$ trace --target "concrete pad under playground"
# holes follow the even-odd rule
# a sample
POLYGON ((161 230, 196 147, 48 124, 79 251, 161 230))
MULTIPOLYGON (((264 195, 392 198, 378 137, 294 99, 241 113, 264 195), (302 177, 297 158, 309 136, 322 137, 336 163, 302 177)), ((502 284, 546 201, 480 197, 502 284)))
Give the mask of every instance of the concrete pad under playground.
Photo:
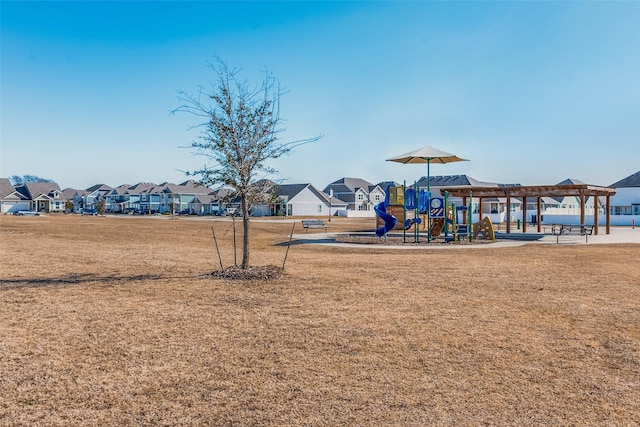
MULTIPOLYGON (((350 243, 336 242, 336 237, 340 235, 352 235, 356 233, 322 233, 294 234, 293 238, 299 243, 356 248, 397 249, 409 250, 422 249, 442 249, 446 250, 453 249, 484 249, 521 246, 527 244, 583 244, 620 244, 633 243, 640 244, 640 228, 620 227, 611 227, 610 234, 604 234, 604 227, 601 227, 600 234, 587 236, 565 235, 559 237, 546 233, 523 233, 519 230, 509 234, 500 232, 496 233, 496 241, 492 243, 469 244, 443 243, 439 242, 426 244, 426 235, 421 235, 421 244, 413 244, 413 234, 407 234, 407 243, 396 245, 386 243, 378 245, 370 243, 366 244, 360 243, 350 243)), ((371 233, 363 233, 363 235, 371 235, 371 233)))

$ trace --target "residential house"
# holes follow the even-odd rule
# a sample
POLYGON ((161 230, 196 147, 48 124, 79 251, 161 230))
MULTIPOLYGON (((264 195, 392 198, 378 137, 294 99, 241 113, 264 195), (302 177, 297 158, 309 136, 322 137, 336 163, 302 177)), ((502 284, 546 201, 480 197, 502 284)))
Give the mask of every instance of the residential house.
POLYGON ((327 217, 340 215, 341 211, 346 216, 347 203, 335 197, 331 197, 315 188, 311 183, 304 183, 302 184, 285 184, 279 185, 275 184, 272 188, 267 190, 267 192, 272 200, 262 204, 255 204, 252 213, 253 216, 274 216, 278 215, 295 216, 318 216, 327 217))
POLYGON ((639 171, 608 186, 616 189, 616 194, 612 196, 610 201, 611 205, 611 223, 614 225, 629 225, 634 224, 640 226, 640 171, 639 171))
MULTIPOLYGON (((552 198, 557 202, 553 210, 549 209, 547 214, 561 214, 574 215, 579 214, 581 205, 580 198, 576 196, 563 196, 561 197, 556 197, 552 198)), ((581 185, 586 184, 578 179, 568 178, 556 184, 557 185, 581 185)))
POLYGON ((126 184, 122 184, 110 190, 106 196, 106 211, 110 213, 124 213, 128 206, 130 198, 127 192, 130 186, 131 185, 126 184))
POLYGON ((30 210, 31 206, 30 200, 23 194, 17 191, 8 178, 0 178, 0 212, 3 214, 9 214, 24 210, 30 210))
POLYGON ((160 184, 153 192, 153 197, 158 196, 159 211, 163 213, 167 212, 171 212, 171 207, 176 212, 199 214, 204 214, 204 209, 209 211, 213 200, 203 196, 215 194, 212 189, 193 180, 188 180, 179 184, 165 183, 160 184), (196 197, 203 197, 198 201, 201 203, 191 206, 196 197), (208 203, 210 207, 207 209, 202 207, 208 203))
MULTIPOLYGON (((62 191, 62 197, 65 202, 69 201, 73 204, 73 208, 71 212, 76 213, 80 213, 84 206, 84 202, 88 193, 87 190, 79 190, 71 188, 67 188, 62 191)), ((64 212, 67 212, 66 207, 64 212)))
POLYGON ((385 190, 378 186, 359 178, 349 178, 345 177, 331 183, 325 187, 324 192, 342 201, 347 203, 347 216, 375 216, 373 209, 375 205, 385 200, 385 190))
POLYGON ((214 194, 205 194, 203 195, 196 195, 188 205, 188 211, 193 214, 200 215, 219 215, 223 212, 223 207, 218 196, 214 194))
MULTIPOLYGON (((128 200, 123 204, 125 213, 128 210, 139 213, 148 214, 153 213, 153 208, 150 195, 152 191, 157 185, 149 182, 141 182, 127 188, 125 195, 128 196, 128 200)), ((156 204, 156 212, 159 208, 159 204, 156 204)))
MULTIPOLYGON (((90 209, 97 209, 97 205, 99 201, 105 199, 106 203, 106 198, 110 193, 114 189, 106 184, 97 184, 86 189, 85 194, 82 196, 84 200, 83 208, 90 209)), ((106 210, 106 204, 105 207, 106 210)))
POLYGON ((174 184, 166 182, 159 184, 148 182, 141 182, 134 185, 122 185, 109 189, 105 196, 106 200, 106 207, 108 212, 133 212, 146 214, 153 213, 167 213, 172 211, 186 213, 190 209, 189 205, 194 199, 196 195, 203 195, 211 193, 210 189, 192 180, 188 180, 180 184, 174 184))
MULTIPOLYGON (((232 191, 225 189, 221 189, 216 191, 212 191, 207 194, 196 194, 192 201, 188 205, 188 212, 197 215, 226 215, 229 205, 226 199, 232 191)), ((240 204, 238 203, 236 207, 240 204)))
MULTIPOLYGON (((551 218, 552 221, 557 222, 568 221, 567 217, 575 217, 571 221, 576 223, 580 221, 579 219, 581 210, 581 201, 579 196, 551 197, 555 204, 550 203, 543 206, 543 219, 546 214, 547 219, 551 218), (559 220, 557 216, 561 216, 559 220)), ((598 213, 604 222, 606 207, 606 197, 595 198, 586 196, 584 209, 585 215, 592 216, 594 212, 594 205, 597 205, 598 213)), ((555 185, 561 186, 566 185, 585 185, 585 183, 576 179, 568 178, 555 185)))
POLYGON ((29 210, 40 212, 64 212, 65 201, 62 195, 62 191, 57 183, 43 182, 27 182, 15 187, 16 189, 25 199, 30 201, 29 210))

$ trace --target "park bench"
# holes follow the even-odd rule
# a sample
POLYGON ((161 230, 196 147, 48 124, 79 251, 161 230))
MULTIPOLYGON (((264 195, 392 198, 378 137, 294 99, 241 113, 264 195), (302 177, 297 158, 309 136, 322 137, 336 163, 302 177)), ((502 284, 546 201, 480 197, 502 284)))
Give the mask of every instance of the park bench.
POLYGON ((324 222, 323 220, 315 219, 313 220, 302 220, 302 223, 306 233, 308 233, 308 229, 317 229, 321 228, 326 230, 328 227, 324 222))
POLYGON ((576 235, 585 236, 585 243, 588 243, 588 235, 592 235, 593 231, 593 225, 577 224, 579 225, 563 224, 552 224, 552 235, 556 236, 557 243, 559 243, 559 237, 562 235, 576 235))

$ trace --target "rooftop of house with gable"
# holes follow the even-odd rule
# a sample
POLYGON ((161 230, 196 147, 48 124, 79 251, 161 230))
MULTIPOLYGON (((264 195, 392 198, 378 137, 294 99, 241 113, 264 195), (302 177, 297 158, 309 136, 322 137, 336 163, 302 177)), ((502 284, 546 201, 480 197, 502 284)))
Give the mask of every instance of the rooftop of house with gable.
POLYGON ((61 189, 57 183, 43 182, 28 182, 17 186, 16 185, 16 190, 26 197, 31 200, 35 200, 39 197, 44 196, 51 198, 53 198, 55 192, 62 193, 61 189))
MULTIPOLYGON (((0 178, 0 199, 4 199, 5 198, 16 191, 16 189, 8 178, 0 178)), ((18 193, 19 194, 22 196, 22 194, 18 193)))
POLYGON ((637 172, 622 179, 610 185, 609 187, 614 188, 640 188, 640 171, 637 172))

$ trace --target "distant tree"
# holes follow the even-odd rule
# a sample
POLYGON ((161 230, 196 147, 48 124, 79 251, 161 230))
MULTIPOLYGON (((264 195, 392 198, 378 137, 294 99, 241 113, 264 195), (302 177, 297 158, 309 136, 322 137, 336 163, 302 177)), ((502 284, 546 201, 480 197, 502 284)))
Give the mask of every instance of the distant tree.
POLYGON ((54 181, 50 179, 44 178, 39 177, 34 175, 26 175, 20 176, 14 175, 9 177, 10 182, 15 186, 21 185, 30 182, 40 182, 53 183, 54 181))
POLYGON ((96 203, 96 210, 99 215, 104 215, 106 210, 106 199, 102 198, 96 203))
POLYGON ((193 141, 191 146, 194 150, 194 154, 204 156, 208 160, 202 169, 185 172, 189 176, 200 176, 200 183, 207 186, 231 189, 230 198, 239 197, 241 202, 241 212, 244 232, 242 268, 246 269, 249 265, 250 214, 253 203, 262 200, 261 186, 253 184, 258 180, 278 172, 265 164, 269 160, 278 158, 291 152, 295 147, 319 140, 321 136, 289 142, 281 142, 277 136, 284 131, 283 120, 280 116, 280 98, 285 93, 272 73, 265 71, 261 84, 252 88, 247 81, 239 78, 239 69, 232 69, 218 58, 216 64, 209 64, 215 74, 215 80, 210 82, 208 88, 200 87, 197 95, 190 95, 180 90, 178 97, 182 104, 173 112, 187 112, 202 120, 196 127, 203 127, 202 133, 198 140, 193 141))
POLYGON ((74 204, 73 201, 69 200, 68 199, 65 203, 65 211, 68 213, 73 212, 74 208, 74 204))

